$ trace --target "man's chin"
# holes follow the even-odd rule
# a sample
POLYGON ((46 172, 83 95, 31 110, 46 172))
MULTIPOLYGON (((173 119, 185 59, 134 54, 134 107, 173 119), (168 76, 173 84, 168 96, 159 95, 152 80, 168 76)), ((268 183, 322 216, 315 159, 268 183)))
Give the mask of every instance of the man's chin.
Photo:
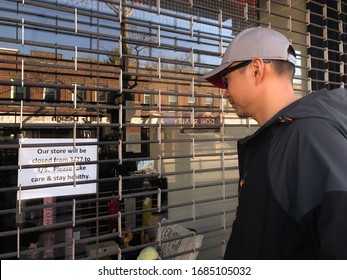
POLYGON ((235 111, 238 117, 242 119, 246 119, 250 117, 249 115, 243 112, 241 112, 235 108, 235 111))

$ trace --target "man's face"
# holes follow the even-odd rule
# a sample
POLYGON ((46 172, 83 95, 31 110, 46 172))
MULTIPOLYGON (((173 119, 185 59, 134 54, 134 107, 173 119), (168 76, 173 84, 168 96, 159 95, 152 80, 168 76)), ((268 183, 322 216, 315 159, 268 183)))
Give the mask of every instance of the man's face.
MULTIPOLYGON (((251 115, 249 110, 250 103, 248 91, 249 89, 248 85, 249 79, 247 70, 248 64, 243 66, 243 67, 230 72, 224 76, 225 84, 226 88, 224 96, 229 100, 229 102, 235 110, 237 115, 240 117, 250 117, 251 115)), ((241 63, 240 62, 236 62, 231 65, 231 68, 241 63)))

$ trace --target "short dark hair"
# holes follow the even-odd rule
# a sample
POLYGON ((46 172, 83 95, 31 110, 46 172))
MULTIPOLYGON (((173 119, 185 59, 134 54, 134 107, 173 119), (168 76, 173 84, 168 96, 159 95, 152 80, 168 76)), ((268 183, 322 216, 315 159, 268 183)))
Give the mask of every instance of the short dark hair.
POLYGON ((270 60, 272 61, 272 65, 275 71, 280 75, 287 75, 292 79, 294 78, 295 70, 295 65, 290 62, 282 60, 270 60))

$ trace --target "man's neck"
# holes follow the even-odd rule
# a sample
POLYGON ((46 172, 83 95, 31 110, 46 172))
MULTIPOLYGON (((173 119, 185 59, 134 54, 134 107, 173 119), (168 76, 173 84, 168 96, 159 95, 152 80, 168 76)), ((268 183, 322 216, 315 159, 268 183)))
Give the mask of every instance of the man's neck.
POLYGON ((297 98, 294 93, 291 83, 290 84, 278 83, 276 86, 276 82, 264 92, 262 102, 259 106, 258 111, 255 117, 254 117, 259 124, 259 125, 263 125, 277 113, 284 108, 290 104, 297 100, 297 98))

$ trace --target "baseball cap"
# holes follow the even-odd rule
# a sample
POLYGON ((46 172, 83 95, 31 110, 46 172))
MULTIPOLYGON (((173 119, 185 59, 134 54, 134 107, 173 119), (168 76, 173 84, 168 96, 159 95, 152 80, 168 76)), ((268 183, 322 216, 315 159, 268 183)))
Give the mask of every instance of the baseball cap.
POLYGON ((295 65, 296 58, 294 49, 290 41, 284 35, 279 32, 269 28, 259 27, 247 28, 241 32, 232 40, 224 54, 221 65, 219 66, 202 77, 219 88, 225 88, 220 75, 222 71, 229 67, 233 62, 251 60, 255 57, 259 57, 263 59, 282 60, 289 61, 295 65))

